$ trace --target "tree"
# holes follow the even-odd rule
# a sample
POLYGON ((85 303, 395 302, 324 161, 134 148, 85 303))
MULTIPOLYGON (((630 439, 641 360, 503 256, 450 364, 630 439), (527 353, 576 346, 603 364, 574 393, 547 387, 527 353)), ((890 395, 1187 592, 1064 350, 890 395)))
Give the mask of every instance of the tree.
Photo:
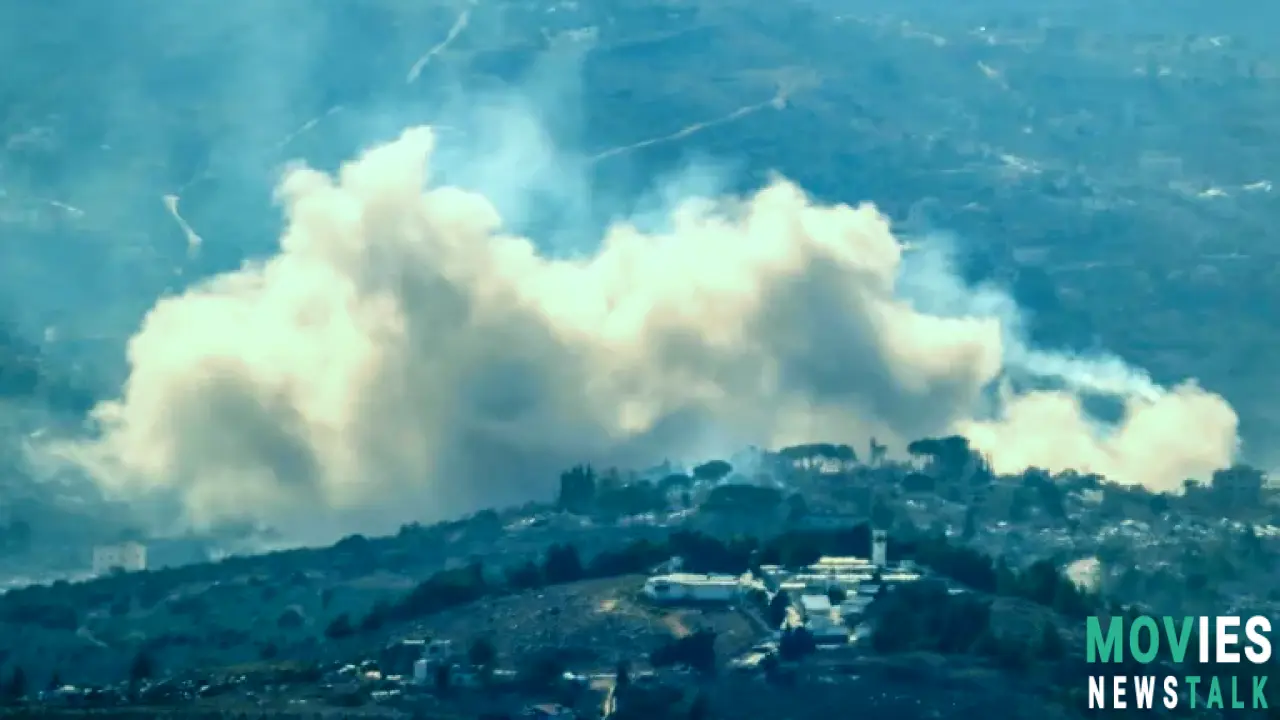
POLYGON ((433 679, 435 689, 442 694, 450 688, 451 674, 451 665, 445 662, 441 662, 435 667, 433 679))
POLYGON ((870 513, 870 519, 873 526, 879 528, 890 528, 895 518, 895 513, 882 496, 877 495, 873 501, 870 513))
POLYGON ((155 661, 146 647, 139 650, 130 666, 129 679, 132 684, 151 679, 155 673, 155 661))
POLYGON ((994 565, 995 575, 994 591, 998 594, 1008 596, 1017 594, 1020 580, 1016 573, 1008 564, 1005 558, 1001 556, 994 565))
POLYGON ((787 499, 788 511, 787 522, 794 523, 801 521, 809 512, 807 502, 801 493, 793 493, 787 499))
POLYGON ((652 653, 650 660, 653 667, 662 667, 682 664, 705 674, 714 673, 716 661, 715 646, 716 633, 709 630, 700 630, 689 635, 673 640, 652 653))
POLYGON ((783 559, 783 563, 786 567, 795 569, 807 567, 819 561, 823 554, 821 548, 814 542, 800 542, 791 546, 783 559))
POLYGON ((298 608, 292 607, 287 607, 278 617, 276 623, 278 628, 285 629, 291 629, 300 627, 305 624, 305 620, 298 608))
POLYGON ((959 479, 973 456, 968 440, 960 435, 941 438, 925 438, 911 442, 906 449, 911 456, 929 459, 932 466, 930 470, 945 479, 959 479))
POLYGON ((491 670, 497 659, 497 651, 493 643, 486 638, 477 638, 472 643, 468 652, 468 660, 472 666, 486 670, 491 670))
POLYGON ((355 633, 349 617, 347 613, 342 613, 333 619, 324 631, 325 637, 332 640, 342 639, 350 636, 355 633))
POLYGON ((787 661, 798 661, 816 649, 816 640, 810 631, 802 626, 797 628, 790 628, 783 633, 778 645, 778 653, 781 659, 787 661))
POLYGON ((4 688, 4 694, 7 699, 11 701, 21 700, 26 695, 27 687, 27 680, 24 669, 20 666, 15 666, 4 688))
POLYGON ((1157 515, 1161 515, 1169 511, 1170 507, 1170 502, 1168 494, 1162 492, 1151 495, 1149 502, 1149 506, 1152 513, 1157 515))
POLYGON ((545 647, 529 655, 524 656, 523 663, 519 673, 522 684, 531 689, 542 691, 556 683, 566 670, 566 662, 563 654, 560 650, 545 647))
POLYGON ((1257 561, 1266 560, 1268 555, 1265 546, 1252 525, 1246 525, 1239 537, 1239 546, 1241 551, 1241 555, 1247 560, 1252 561, 1257 561))
POLYGON ((732 466, 727 462, 723 460, 714 460, 695 466, 692 472, 694 478, 705 481, 716 482, 728 476, 732 471, 732 466))
POLYGON ((693 480, 691 477, 682 473, 673 473, 662 478, 658 483, 658 487, 659 491, 665 494, 680 490, 686 490, 691 487, 693 480))
POLYGON ((378 600, 366 615, 362 619, 359 626, 361 632, 366 633, 373 632, 383 627, 390 615, 390 603, 385 600, 378 600))
POLYGON ((590 512, 594 505, 597 488, 596 476, 594 470, 588 465, 580 465, 561 473, 558 505, 561 510, 577 514, 586 514, 590 512))
POLYGON ((776 653, 770 653, 765 656, 761 662, 762 668, 767 678, 773 678, 779 669, 779 660, 776 653))
POLYGON ((497 512, 491 508, 477 512, 466 521, 466 535, 472 538, 492 541, 502 536, 505 530, 505 524, 497 512))
POLYGON ((875 437, 871 437, 870 442, 869 463, 873 466, 878 466, 883 463, 887 450, 887 446, 878 443, 875 437))
POLYGON ((709 717, 710 711, 709 701, 706 695, 700 691, 691 704, 689 709, 688 716, 689 720, 705 720, 709 717))
POLYGON ((967 540, 971 540, 976 536, 977 530, 977 511, 975 506, 971 505, 967 507, 964 518, 964 523, 962 531, 962 539, 967 540))
POLYGON ((1063 488, 1058 485, 1047 472, 1043 472, 1043 480, 1037 484, 1036 490, 1040 506, 1049 517, 1060 520, 1066 516, 1065 495, 1063 488))
POLYGON ((716 487, 708 495, 701 507, 704 511, 735 513, 744 513, 750 515, 772 514, 778 510, 783 501, 783 494, 777 488, 743 484, 729 484, 716 487))
POLYGON ((790 601, 785 592, 780 591, 775 594, 769 604, 767 612, 767 618, 769 623, 772 628, 779 628, 787 618, 790 601))
POLYGON ((661 492, 656 486, 647 481, 638 481, 622 484, 616 484, 597 489, 595 497, 595 508, 598 513, 612 517, 628 516, 664 510, 668 505, 665 493, 661 492))
POLYGON ((1057 660, 1064 656, 1066 652, 1066 646, 1059 632, 1052 622, 1046 622, 1043 626, 1039 646, 1040 654, 1045 658, 1051 660, 1057 660))
POLYGON ((824 461, 834 461, 844 464, 849 464, 857 462, 857 453, 851 446, 843 444, 821 443, 812 443, 782 448, 778 454, 793 463, 809 467, 824 461))
POLYGON ((1028 519, 1030 513, 1031 505, 1026 492, 1021 487, 1013 491, 1010 500, 1008 518, 1010 522, 1017 523, 1021 523, 1028 519))
POLYGON ((936 481, 928 475, 917 472, 909 472, 903 479, 901 483, 903 490, 909 493, 929 493, 934 492, 936 485, 936 481))
POLYGON ((548 583, 557 584, 577 581, 583 578, 583 565, 576 549, 572 544, 561 545, 557 544, 551 546, 546 553, 543 575, 548 583))
POLYGON ((542 571, 537 564, 531 561, 526 561, 525 563, 506 569, 507 584, 513 589, 520 590, 535 588, 542 584, 542 571))

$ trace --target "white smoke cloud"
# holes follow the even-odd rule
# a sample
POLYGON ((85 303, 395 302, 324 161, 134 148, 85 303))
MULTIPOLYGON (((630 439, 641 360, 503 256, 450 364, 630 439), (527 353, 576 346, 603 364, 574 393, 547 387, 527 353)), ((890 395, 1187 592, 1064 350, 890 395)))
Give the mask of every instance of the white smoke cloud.
POLYGON ((1186 383, 1167 391, 1151 389, 1148 393, 1127 396, 1122 420, 1115 426, 1101 426, 1086 415, 1079 398, 1067 392, 1038 392, 1007 399, 997 419, 958 422, 957 430, 971 439, 973 445, 990 453, 996 472, 1016 472, 1032 465, 1056 472, 1070 469, 1103 475, 1120 482, 1144 485, 1155 491, 1180 491, 1185 478, 1203 479, 1231 462, 1237 448, 1237 416, 1223 398, 1199 388, 1195 383, 1186 383))
POLYGON ((1088 592, 1097 593, 1101 591, 1102 577, 1102 565, 1098 558, 1090 556, 1078 559, 1068 564, 1064 569, 1066 576, 1079 588, 1088 592))
MULTIPOLYGON (((531 240, 506 233, 495 206, 478 193, 432 183, 433 131, 418 127, 348 164, 333 177, 302 166, 288 170, 277 189, 287 223, 274 256, 157 302, 128 346, 129 377, 120 398, 97 408, 100 436, 71 450, 107 488, 126 496, 168 493, 179 499, 191 524, 250 517, 291 529, 324 525, 330 533, 386 528, 396 523, 548 495, 559 469, 578 461, 641 464, 697 451, 711 441, 722 446, 876 437, 898 445, 931 433, 964 432, 1003 469, 1073 467, 1159 487, 1226 465, 1235 451, 1236 417, 1223 400, 1192 385, 1126 394, 1127 416, 1119 428, 1098 428, 1067 390, 1005 397, 993 418, 979 415, 1010 357, 1025 359, 1006 307, 951 305, 949 312, 932 312, 903 290, 903 249, 874 207, 822 206, 781 178, 749 197, 678 204, 665 231, 646 233, 625 224, 612 226, 592 256, 572 260, 546 257, 531 240)), ((1040 353, 1039 363, 1058 362, 1079 377, 1074 361, 1040 353)))

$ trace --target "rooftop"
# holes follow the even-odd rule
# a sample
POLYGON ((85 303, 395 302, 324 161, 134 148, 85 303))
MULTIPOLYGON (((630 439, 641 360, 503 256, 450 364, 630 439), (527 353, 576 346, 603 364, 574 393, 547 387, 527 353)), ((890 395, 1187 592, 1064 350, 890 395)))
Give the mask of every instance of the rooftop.
POLYGON ((803 609, 808 613, 830 613, 832 606, 829 597, 825 595, 805 595, 800 598, 800 603, 803 609))
POLYGON ((667 582, 685 585, 701 585, 736 586, 740 584, 740 580, 737 576, 727 575, 717 575, 686 573, 671 573, 650 578, 650 582, 667 582))
POLYGON ((869 559, 849 556, 822 556, 814 566, 836 566, 843 565, 866 566, 871 564, 869 559))

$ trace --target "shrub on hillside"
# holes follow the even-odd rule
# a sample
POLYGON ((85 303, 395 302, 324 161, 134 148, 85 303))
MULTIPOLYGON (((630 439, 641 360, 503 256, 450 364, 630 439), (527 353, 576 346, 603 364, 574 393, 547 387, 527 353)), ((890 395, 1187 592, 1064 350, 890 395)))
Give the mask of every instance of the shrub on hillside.
POLYGON ((285 629, 292 629, 300 627, 305 624, 305 619, 300 610, 295 607, 287 607, 278 617, 276 623, 278 628, 285 629))
POLYGON ((74 630, 80 625, 76 610, 68 605, 54 603, 44 604, 29 604, 21 603, 4 606, 3 617, 4 622, 23 625, 33 625, 52 630, 74 630))
POLYGON ((704 673, 714 672, 716 663, 715 645, 716 633, 709 630, 700 630, 689 635, 674 639, 653 652, 650 659, 652 666, 657 667, 684 665, 704 673))
POLYGON ((355 633, 349 617, 345 612, 334 618, 326 628, 324 632, 326 638, 333 640, 342 639, 350 636, 355 633))

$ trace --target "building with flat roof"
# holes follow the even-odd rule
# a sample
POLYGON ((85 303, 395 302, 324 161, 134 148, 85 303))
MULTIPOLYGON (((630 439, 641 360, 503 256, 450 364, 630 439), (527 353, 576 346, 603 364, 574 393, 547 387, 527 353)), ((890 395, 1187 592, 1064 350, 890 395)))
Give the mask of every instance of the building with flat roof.
POLYGON ((830 614, 833 608, 828 595, 802 595, 800 598, 800 605, 802 610, 807 617, 814 615, 830 614))
POLYGON ((114 571, 133 572, 139 572, 147 569, 147 547, 138 542, 126 542, 114 545, 96 546, 93 550, 92 567, 94 575, 104 575, 114 571))
POLYGON ((804 617, 804 626, 819 644, 842 644, 848 641, 849 633, 848 628, 844 625, 842 616, 835 611, 827 595, 803 595, 799 601, 804 617))
POLYGON ((871 565, 870 559, 850 556, 823 556, 811 567, 816 568, 830 569, 834 570, 853 567, 867 567, 871 565))
POLYGON ((736 576, 683 573, 673 573, 651 577, 646 580, 643 590, 644 594, 652 600, 659 602, 729 602, 737 598, 743 585, 742 579, 736 576))

